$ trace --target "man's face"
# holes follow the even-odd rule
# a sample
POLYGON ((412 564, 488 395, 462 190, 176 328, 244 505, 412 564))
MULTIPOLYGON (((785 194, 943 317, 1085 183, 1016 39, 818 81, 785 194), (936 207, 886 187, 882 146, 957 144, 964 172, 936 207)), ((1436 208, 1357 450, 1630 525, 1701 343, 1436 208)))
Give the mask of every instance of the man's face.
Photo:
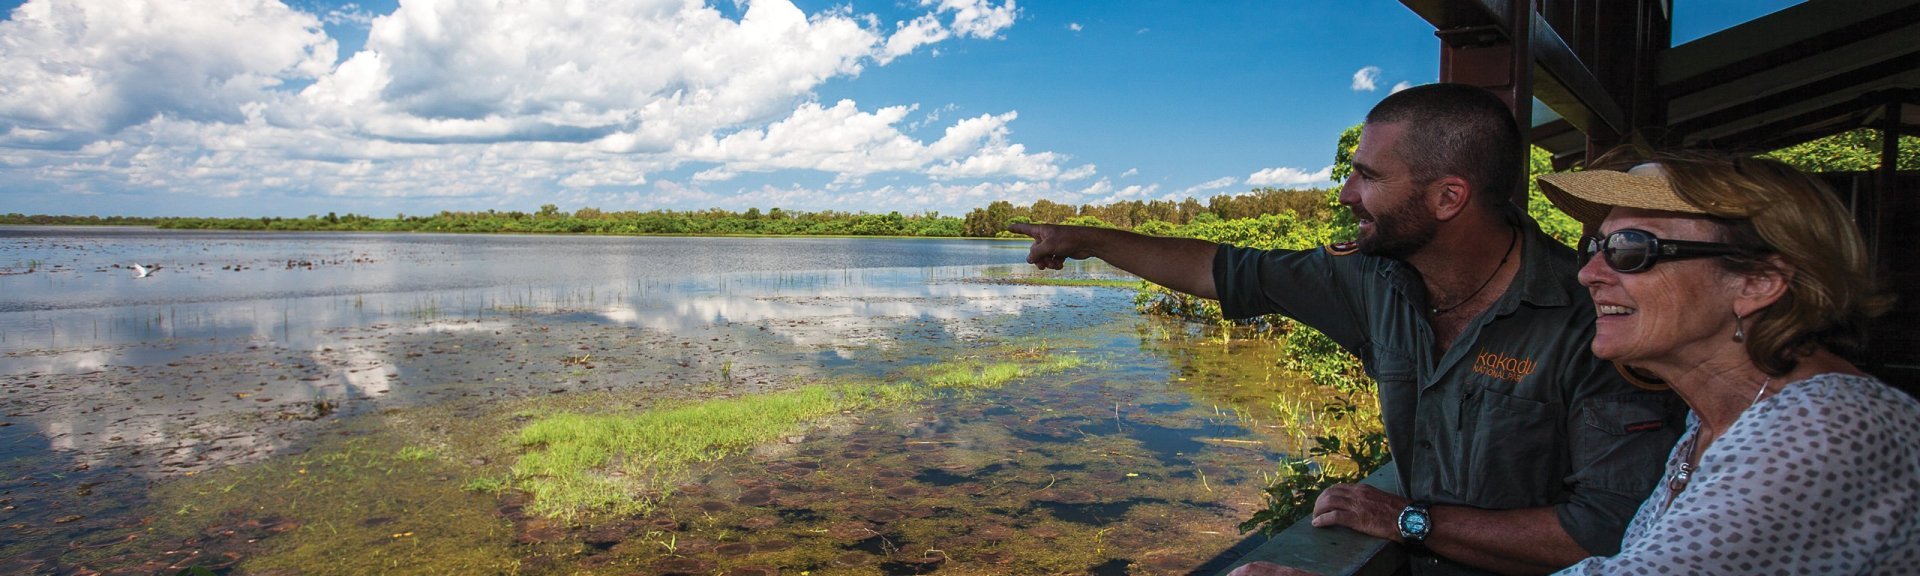
POLYGON ((1351 210, 1359 222, 1358 248, 1362 253, 1403 260, 1427 245, 1437 233, 1438 221, 1422 202, 1422 190, 1412 181, 1410 170, 1394 151, 1406 125, 1398 123, 1363 125, 1358 146, 1353 156, 1353 171, 1341 188, 1340 202, 1351 210))

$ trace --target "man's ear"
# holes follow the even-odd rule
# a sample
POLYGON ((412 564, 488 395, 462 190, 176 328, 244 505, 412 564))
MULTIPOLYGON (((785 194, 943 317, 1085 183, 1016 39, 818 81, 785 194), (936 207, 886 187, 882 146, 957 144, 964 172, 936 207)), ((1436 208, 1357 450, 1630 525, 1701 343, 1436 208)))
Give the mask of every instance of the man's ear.
POLYGON ((1767 256, 1768 268, 1758 272, 1738 275, 1738 285, 1734 305, 1735 311, 1742 319, 1779 301, 1790 286, 1796 270, 1777 255, 1767 256))
POLYGON ((1426 196, 1429 208, 1439 221, 1448 221, 1467 210, 1476 191, 1464 178, 1449 175, 1437 179, 1427 185, 1426 196))

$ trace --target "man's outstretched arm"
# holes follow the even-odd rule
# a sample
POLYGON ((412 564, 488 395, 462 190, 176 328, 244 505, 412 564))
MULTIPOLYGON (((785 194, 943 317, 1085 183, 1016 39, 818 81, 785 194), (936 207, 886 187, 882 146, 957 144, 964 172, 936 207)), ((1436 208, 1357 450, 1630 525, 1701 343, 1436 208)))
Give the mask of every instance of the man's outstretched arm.
POLYGON ((1213 276, 1213 261, 1218 245, 1197 239, 1148 236, 1115 229, 1060 225, 1017 223, 1009 226, 1009 231, 1029 236, 1034 239, 1027 261, 1042 269, 1061 269, 1067 259, 1099 258, 1111 265, 1173 290, 1209 299, 1218 299, 1213 276))

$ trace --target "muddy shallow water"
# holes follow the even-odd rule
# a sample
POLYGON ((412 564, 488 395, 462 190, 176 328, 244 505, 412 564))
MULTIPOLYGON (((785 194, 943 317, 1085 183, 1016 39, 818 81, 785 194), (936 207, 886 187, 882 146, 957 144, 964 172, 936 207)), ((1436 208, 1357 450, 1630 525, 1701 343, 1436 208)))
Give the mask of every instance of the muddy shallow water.
MULTIPOLYGON (((8 237, 0 258, 33 261, 35 272, 0 277, 11 307, 0 317, 0 559, 3 573, 169 572, 195 566, 231 573, 1174 574, 1224 567, 1247 542, 1234 527, 1256 510, 1275 456, 1293 451, 1327 394, 1277 371, 1275 345, 1135 315, 1127 289, 1020 285, 1022 244, 864 240, 805 246, 760 239, 727 245, 736 262, 763 262, 763 270, 718 269, 668 256, 636 262, 626 253, 680 254, 643 239, 453 238, 373 235, 267 237, 148 234, 8 237), (773 442, 694 467, 658 507, 642 515, 552 518, 532 513, 528 495, 511 487, 511 466, 525 449, 510 440, 531 418, 557 412, 619 413, 783 390, 844 377, 909 382, 918 367, 1033 348, 1086 360, 1068 370, 836 417, 773 442), (140 280, 109 262, 132 256, 178 262, 140 280), (473 272, 546 261, 558 273, 473 272), (406 285, 408 269, 431 269, 423 285, 406 285), (843 267, 803 266, 799 254, 843 267)), ((1074 275, 1111 277, 1110 269, 1082 267, 1074 275)))

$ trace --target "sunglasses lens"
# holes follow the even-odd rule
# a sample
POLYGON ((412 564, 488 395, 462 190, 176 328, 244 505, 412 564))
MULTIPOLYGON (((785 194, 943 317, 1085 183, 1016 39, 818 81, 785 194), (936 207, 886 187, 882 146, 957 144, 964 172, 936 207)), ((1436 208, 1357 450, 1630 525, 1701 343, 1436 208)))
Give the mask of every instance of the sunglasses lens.
POLYGON ((1639 271, 1649 264, 1652 239, 1649 235, 1633 230, 1614 232, 1607 237, 1605 251, 1608 265, 1615 270, 1625 272, 1639 271))

